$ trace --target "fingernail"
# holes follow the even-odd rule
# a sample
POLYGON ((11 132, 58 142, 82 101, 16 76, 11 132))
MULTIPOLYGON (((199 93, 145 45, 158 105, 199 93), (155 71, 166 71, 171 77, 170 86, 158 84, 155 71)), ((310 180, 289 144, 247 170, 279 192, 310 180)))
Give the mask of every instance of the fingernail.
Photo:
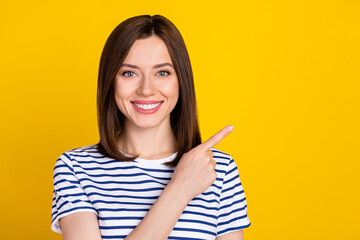
POLYGON ((234 128, 234 126, 230 125, 229 127, 229 131, 230 129, 232 131, 234 128))

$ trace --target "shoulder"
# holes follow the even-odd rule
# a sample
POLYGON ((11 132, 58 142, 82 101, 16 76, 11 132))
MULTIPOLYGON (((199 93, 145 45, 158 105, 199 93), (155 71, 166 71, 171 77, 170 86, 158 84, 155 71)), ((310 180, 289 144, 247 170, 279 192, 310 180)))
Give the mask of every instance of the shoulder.
POLYGON ((69 155, 74 156, 79 155, 84 156, 89 155, 93 155, 100 154, 97 148, 97 144, 93 144, 91 145, 80 147, 75 148, 68 150, 66 150, 62 155, 66 154, 69 155))
POLYGON ((57 161, 58 165, 58 162, 63 163, 67 165, 72 167, 74 161, 76 162, 84 160, 87 160, 95 158, 102 158, 106 157, 104 156, 98 152, 96 144, 88 145, 88 146, 79 147, 68 150, 67 150, 60 155, 57 161))
POLYGON ((224 152, 215 148, 214 148, 209 149, 213 152, 213 158, 216 160, 217 164, 222 164, 227 166, 233 160, 230 154, 224 152))
POLYGON ((97 149, 97 144, 93 144, 91 145, 85 146, 71 149, 66 151, 65 153, 74 155, 79 154, 91 154, 95 153, 95 154, 99 153, 97 149))
POLYGON ((226 173, 231 166, 235 164, 236 164, 230 154, 227 153, 222 151, 215 148, 213 148, 209 149, 213 152, 213 158, 216 162, 217 164, 216 169, 218 173, 221 172, 226 173))

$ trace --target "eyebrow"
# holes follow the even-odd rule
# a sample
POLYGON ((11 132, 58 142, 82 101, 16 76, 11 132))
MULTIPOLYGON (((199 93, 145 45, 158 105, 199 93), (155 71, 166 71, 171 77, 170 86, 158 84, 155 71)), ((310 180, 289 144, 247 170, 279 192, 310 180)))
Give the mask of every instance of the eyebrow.
MULTIPOLYGON (((165 66, 169 66, 173 68, 175 67, 172 64, 168 63, 162 63, 160 64, 155 65, 154 64, 153 69, 160 68, 165 66)), ((127 67, 137 69, 139 69, 139 67, 135 65, 124 63, 119 67, 127 67)))

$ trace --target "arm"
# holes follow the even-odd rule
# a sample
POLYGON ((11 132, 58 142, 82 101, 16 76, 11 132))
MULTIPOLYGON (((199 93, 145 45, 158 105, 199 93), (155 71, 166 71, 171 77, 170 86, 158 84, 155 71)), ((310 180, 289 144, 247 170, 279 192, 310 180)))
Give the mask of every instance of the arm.
POLYGON ((245 239, 243 237, 243 231, 241 230, 237 230, 239 231, 236 231, 229 233, 223 235, 216 238, 216 240, 241 240, 245 239))
POLYGON ((92 212, 79 212, 77 213, 71 214, 60 219, 59 221, 61 228, 62 232, 63 240, 73 240, 77 239, 80 240, 84 239, 89 240, 101 240, 101 236, 98 222, 96 214, 92 212))
POLYGON ((175 183, 170 182, 148 213, 139 225, 125 238, 128 240, 138 240, 142 239, 147 240, 152 239, 156 240, 161 239, 167 239, 167 238, 176 224, 182 213, 185 208, 191 199, 187 198, 185 194, 181 190, 180 186, 175 183))

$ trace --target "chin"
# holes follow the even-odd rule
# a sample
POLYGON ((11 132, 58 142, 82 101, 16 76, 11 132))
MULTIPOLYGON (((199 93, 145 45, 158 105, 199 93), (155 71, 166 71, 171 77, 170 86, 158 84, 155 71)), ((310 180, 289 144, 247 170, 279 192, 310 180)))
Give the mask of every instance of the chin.
POLYGON ((137 121, 139 122, 135 122, 136 127, 139 128, 154 128, 160 126, 161 122, 159 121, 137 121))
POLYGON ((170 124, 170 115, 166 116, 156 116, 146 115, 144 116, 131 118, 127 118, 127 122, 128 121, 126 125, 130 126, 131 125, 135 126, 137 128, 143 128, 141 129, 161 127, 162 125, 166 125, 170 124))

